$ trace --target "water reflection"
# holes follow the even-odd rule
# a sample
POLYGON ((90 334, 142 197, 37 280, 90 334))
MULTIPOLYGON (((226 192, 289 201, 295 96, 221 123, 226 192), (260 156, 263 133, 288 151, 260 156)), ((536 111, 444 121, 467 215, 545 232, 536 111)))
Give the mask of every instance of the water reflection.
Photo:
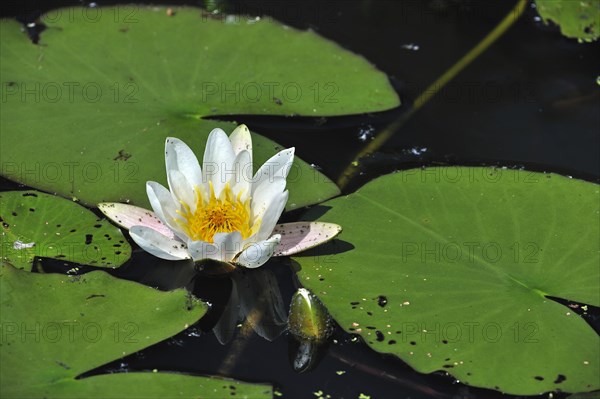
POLYGON ((211 313, 207 317, 214 323, 212 330, 220 344, 227 344, 233 337, 238 325, 243 322, 250 326, 257 335, 269 341, 273 341, 286 329, 287 321, 287 313, 276 278, 272 271, 264 268, 257 269, 236 269, 226 275, 212 275, 201 272, 196 275, 193 292, 197 296, 212 304, 211 313), (228 298, 218 298, 218 292, 214 291, 229 292, 228 298))

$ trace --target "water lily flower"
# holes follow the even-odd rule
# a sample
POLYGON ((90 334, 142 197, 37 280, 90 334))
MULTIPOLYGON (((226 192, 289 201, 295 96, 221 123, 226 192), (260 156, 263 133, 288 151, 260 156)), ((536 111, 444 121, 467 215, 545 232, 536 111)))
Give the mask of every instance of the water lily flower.
POLYGON ((271 256, 289 255, 315 246, 334 238, 341 230, 340 226, 331 223, 311 222, 300 222, 276 225, 287 201, 286 180, 294 159, 294 148, 283 150, 273 156, 253 174, 252 147, 250 132, 245 125, 239 125, 228 138, 223 130, 217 128, 210 132, 205 149, 202 167, 191 149, 179 139, 167 137, 165 147, 165 158, 168 188, 150 180, 145 187, 153 211, 126 204, 114 203, 102 203, 98 205, 99 209, 118 225, 129 230, 130 236, 141 248, 162 259, 173 260, 191 259, 195 261, 210 259, 251 268, 262 266, 271 256))

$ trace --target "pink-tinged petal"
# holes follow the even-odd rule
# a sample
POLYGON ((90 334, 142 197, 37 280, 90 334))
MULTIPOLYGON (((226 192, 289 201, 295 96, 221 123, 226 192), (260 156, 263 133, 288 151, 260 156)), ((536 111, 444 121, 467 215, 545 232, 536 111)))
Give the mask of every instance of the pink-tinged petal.
POLYGON ((121 227, 128 230, 133 226, 143 226, 148 227, 169 238, 175 238, 174 232, 158 218, 154 212, 143 208, 131 205, 119 203, 100 203, 98 206, 99 210, 111 220, 121 227))
POLYGON ((236 157, 229 138, 223 130, 217 128, 212 130, 208 138, 203 159, 202 172, 202 179, 203 183, 208 185, 208 181, 212 181, 215 194, 218 198, 226 183, 232 175, 233 163, 236 157))
POLYGON ((170 171, 176 170, 184 176, 190 185, 197 186, 201 185, 202 179, 201 169, 197 157, 189 147, 182 141, 176 138, 168 137, 165 143, 165 159, 167 176, 170 189, 173 190, 173 183, 170 178, 170 171))
POLYGON ((263 181, 271 181, 276 177, 280 177, 287 178, 289 172, 293 163, 295 149, 293 147, 281 151, 273 156, 262 165, 255 174, 253 178, 253 196, 263 181))
POLYGON ((133 226, 129 229, 129 233, 132 239, 143 249, 153 255, 162 259, 169 260, 176 260, 191 259, 185 244, 178 240, 163 235, 151 228, 143 226, 133 226))
POLYGON ((235 128, 229 137, 233 150, 236 155, 245 150, 252 154, 252 141, 251 136, 249 130, 246 125, 242 124, 235 128))
POLYGON ((292 255, 305 250, 315 247, 331 240, 335 237, 342 231, 342 227, 336 224, 320 222, 295 222, 293 223, 280 224, 274 227, 273 234, 281 234, 281 240, 273 256, 285 256, 292 255))
POLYGON ((266 240, 248 245, 239 255, 234 261, 235 263, 248 268, 256 268, 261 266, 268 261, 268 259, 272 257, 276 247, 278 246, 281 239, 281 235, 277 234, 266 240))

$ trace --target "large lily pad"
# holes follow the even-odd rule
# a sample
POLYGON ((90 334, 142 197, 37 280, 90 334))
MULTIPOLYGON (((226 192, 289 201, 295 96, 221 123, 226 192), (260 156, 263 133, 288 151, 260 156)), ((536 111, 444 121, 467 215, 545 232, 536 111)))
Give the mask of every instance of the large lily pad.
MULTIPOLYGON (((301 32, 267 19, 256 20, 238 16, 216 19, 196 8, 174 8, 168 13, 165 7, 120 6, 111 8, 76 8, 56 10, 41 18, 48 27, 42 34, 39 45, 33 45, 15 20, 0 21, 0 69, 3 111, 0 126, 2 137, 2 175, 31 186, 70 197, 75 196, 87 204, 130 201, 139 206, 148 207, 144 184, 148 179, 166 183, 163 161, 165 136, 182 138, 201 157, 209 131, 217 126, 231 132, 233 123, 204 119, 209 116, 250 114, 324 116, 380 111, 396 107, 399 101, 386 76, 362 58, 311 32, 301 32)), ((298 159, 288 178, 290 193, 287 209, 292 209, 322 201, 339 193, 337 187, 323 175, 298 159)), ((273 141, 254 134, 255 164, 264 162, 280 148, 273 141)))
POLYGON ((0 219, 2 223, 1 246, 0 257, 19 268, 31 270, 34 256, 58 259, 101 267, 118 267, 131 257, 131 248, 120 230, 111 224, 108 220, 99 218, 90 211, 72 201, 59 197, 35 191, 12 191, 0 193, 0 219))
MULTIPOLYGON (((598 223, 600 198, 598 185, 550 174, 489 168, 448 167, 411 170, 380 177, 349 196, 328 201, 324 205, 331 208, 318 220, 337 223, 344 227, 339 239, 350 243, 352 247, 335 242, 305 256, 295 258, 301 265, 299 276, 302 283, 318 295, 344 329, 360 334, 374 350, 397 355, 419 372, 446 371, 464 383, 524 395, 556 390, 571 392, 588 391, 600 388, 600 339, 591 327, 571 309, 549 298, 554 297, 600 306, 600 227, 598 223)), ((307 216, 322 214, 318 206, 307 216)))
POLYGON ((2 342, 0 349, 0 393, 3 398, 160 398, 170 397, 191 398, 222 398, 234 392, 238 397, 271 398, 271 387, 263 385, 244 384, 224 379, 178 375, 174 373, 135 373, 100 375, 76 380, 78 375, 165 339, 181 331, 198 320, 206 311, 206 305, 194 299, 184 290, 163 292, 132 282, 117 279, 101 271, 90 273, 82 276, 46 275, 22 271, 2 263, 0 275, 2 342))
POLYGON ((538 12, 546 23, 550 20, 559 25, 562 34, 567 37, 589 42, 597 40, 600 36, 600 0, 580 0, 576 1, 570 0, 535 0, 538 12))

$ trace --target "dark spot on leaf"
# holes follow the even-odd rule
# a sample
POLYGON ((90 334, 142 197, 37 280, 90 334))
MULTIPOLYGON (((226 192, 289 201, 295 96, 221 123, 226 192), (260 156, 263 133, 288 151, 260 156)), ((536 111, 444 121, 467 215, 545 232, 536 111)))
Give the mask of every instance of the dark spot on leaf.
POLYGON ((86 234, 85 239, 85 244, 87 245, 91 244, 93 239, 93 235, 91 234, 86 234))
POLYGON ((381 342, 385 340, 385 336, 384 335, 381 331, 377 330, 376 333, 378 343, 379 342, 381 342))
POLYGON ((12 214, 12 216, 17 216, 17 213, 13 211, 12 214))
POLYGON ((121 160, 125 161, 129 159, 131 156, 132 155, 128 153, 124 151, 126 150, 121 149, 118 154, 113 160, 118 161, 116 160, 121 160))
POLYGON ((448 341, 446 340, 442 340, 443 345, 444 344, 448 344, 448 341))
POLYGON ((29 208, 30 213, 31 212, 35 212, 35 208, 29 208))
POLYGON ((97 224, 93 226, 96 228, 100 228, 103 226, 101 224, 97 224))
POLYGON ((76 232, 76 229, 71 229, 70 232, 72 233, 76 232))
POLYGON ((559 374, 554 382, 555 384, 559 384, 566 380, 566 376, 565 376, 561 374, 559 374))
POLYGON ((356 301, 354 302, 349 303, 354 306, 358 305, 361 303, 356 301))
POLYGON ((55 360, 56 364, 62 367, 67 370, 71 369, 71 367, 70 367, 66 364, 65 363, 58 360, 55 360))
POLYGON ((60 255, 56 255, 55 258, 66 258, 66 255, 62 254, 58 254, 60 255))
POLYGON ((63 226, 61 224, 57 224, 56 227, 59 228, 63 226))
POLYGON ((543 377, 539 376, 535 376, 534 379, 539 381, 543 381, 544 379, 543 377))
POLYGON ((121 244, 114 244, 113 247, 121 247, 121 244))
POLYGON ((100 297, 105 297, 105 295, 103 294, 91 294, 93 295, 89 295, 86 299, 86 300, 89 299, 100 297))
POLYGON ((412 346, 416 345, 416 342, 415 341, 410 341, 410 345, 414 345, 412 346))
POLYGON ((275 104, 279 105, 283 105, 283 104, 282 100, 276 97, 273 97, 273 100, 275 104))
POLYGON ((389 345, 396 344, 396 341, 395 340, 392 340, 388 341, 388 343, 389 345))
POLYGON ((374 315, 373 314, 372 312, 368 311, 367 310, 367 314, 370 316, 374 315))
POLYGON ((453 368, 454 366, 455 365, 446 364, 442 366, 444 367, 442 368, 453 368))
POLYGON ((377 299, 378 304, 380 307, 384 307, 386 306, 388 301, 386 297, 382 295, 379 295, 377 299))
POLYGON ((117 255, 119 255, 123 252, 119 251, 115 251, 116 256, 117 255))
POLYGON ((25 194, 24 192, 23 197, 33 196, 31 197, 38 197, 38 195, 34 193, 28 192, 26 193, 25 194))

